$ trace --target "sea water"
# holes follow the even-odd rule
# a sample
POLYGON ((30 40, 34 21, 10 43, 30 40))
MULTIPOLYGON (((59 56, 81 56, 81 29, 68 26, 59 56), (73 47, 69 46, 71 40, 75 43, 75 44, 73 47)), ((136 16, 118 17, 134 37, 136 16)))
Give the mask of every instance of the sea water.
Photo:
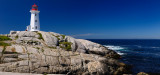
POLYGON ((89 39, 90 41, 98 43, 103 45, 115 51, 123 57, 119 60, 127 64, 129 64, 133 66, 132 72, 133 71, 135 73, 141 72, 154 73, 160 73, 160 40, 144 39, 146 40, 138 39, 131 39, 133 40, 127 39, 89 39))

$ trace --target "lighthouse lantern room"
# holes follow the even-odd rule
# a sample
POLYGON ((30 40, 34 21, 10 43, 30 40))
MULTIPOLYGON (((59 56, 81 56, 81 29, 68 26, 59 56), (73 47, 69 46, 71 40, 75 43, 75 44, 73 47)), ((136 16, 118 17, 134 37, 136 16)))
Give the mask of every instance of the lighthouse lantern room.
POLYGON ((39 14, 40 11, 38 11, 38 7, 35 3, 33 6, 32 4, 32 9, 30 10, 31 14, 31 16, 30 25, 28 26, 27 27, 26 31, 40 31, 40 27, 39 14))

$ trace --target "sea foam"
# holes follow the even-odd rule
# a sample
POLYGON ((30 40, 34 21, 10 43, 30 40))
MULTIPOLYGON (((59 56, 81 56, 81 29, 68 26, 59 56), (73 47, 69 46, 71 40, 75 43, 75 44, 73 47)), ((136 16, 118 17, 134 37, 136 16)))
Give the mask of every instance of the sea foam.
POLYGON ((109 45, 105 45, 105 47, 109 48, 107 49, 116 50, 123 50, 124 48, 120 46, 115 46, 109 45))
POLYGON ((120 46, 107 45, 103 45, 109 49, 116 51, 119 55, 123 55, 125 54, 119 51, 126 49, 120 46))

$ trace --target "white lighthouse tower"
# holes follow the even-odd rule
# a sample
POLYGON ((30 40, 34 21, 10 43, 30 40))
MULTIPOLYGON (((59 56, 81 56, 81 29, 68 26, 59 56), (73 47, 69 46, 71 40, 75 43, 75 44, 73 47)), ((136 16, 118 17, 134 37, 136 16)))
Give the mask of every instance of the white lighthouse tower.
POLYGON ((32 4, 32 9, 30 10, 31 14, 31 16, 30 25, 28 26, 27 27, 26 31, 40 31, 40 27, 39 14, 40 11, 38 11, 38 7, 35 3, 33 6, 32 4))

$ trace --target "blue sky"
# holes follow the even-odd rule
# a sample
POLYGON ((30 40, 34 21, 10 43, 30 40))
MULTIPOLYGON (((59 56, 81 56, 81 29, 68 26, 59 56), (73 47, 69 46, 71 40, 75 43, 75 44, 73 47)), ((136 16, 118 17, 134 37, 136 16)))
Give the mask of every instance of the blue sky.
POLYGON ((59 33, 67 35, 74 36, 75 38, 92 39, 160 39, 160 0, 0 0, 0 34, 5 34, 9 33, 10 30, 21 31, 25 30, 26 26, 30 24, 30 12, 31 6, 35 3, 39 6, 40 14, 40 18, 41 30, 44 31, 50 31, 59 33))

